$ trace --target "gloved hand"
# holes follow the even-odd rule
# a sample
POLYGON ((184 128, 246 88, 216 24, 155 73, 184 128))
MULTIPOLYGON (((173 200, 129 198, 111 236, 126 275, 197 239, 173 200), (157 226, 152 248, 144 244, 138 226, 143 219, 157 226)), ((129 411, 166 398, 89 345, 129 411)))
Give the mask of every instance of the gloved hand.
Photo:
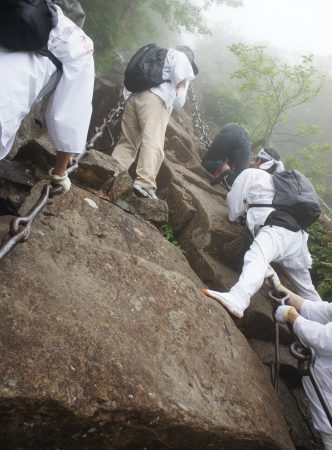
POLYGON ((289 316, 290 312, 296 313, 297 315, 297 312, 295 308, 291 306, 282 305, 278 307, 275 312, 275 316, 276 320, 280 323, 287 323, 289 320, 289 316))
POLYGON ((60 186, 62 187, 62 191, 61 194, 65 194, 66 193, 70 190, 71 186, 71 182, 68 176, 68 174, 66 171, 64 176, 61 176, 53 174, 54 168, 52 168, 51 170, 50 168, 49 174, 51 178, 51 183, 56 186, 60 186))

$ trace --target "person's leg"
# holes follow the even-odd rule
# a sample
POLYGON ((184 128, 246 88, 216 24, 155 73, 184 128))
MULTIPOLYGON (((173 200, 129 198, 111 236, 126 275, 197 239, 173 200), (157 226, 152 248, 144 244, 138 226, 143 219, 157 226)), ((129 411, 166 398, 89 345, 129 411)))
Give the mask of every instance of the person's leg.
POLYGON ((282 229, 280 233, 280 228, 270 227, 263 227, 255 238, 250 248, 245 254, 242 272, 238 281, 230 290, 230 294, 239 301, 245 310, 249 305, 251 297, 259 290, 263 283, 265 274, 271 261, 280 258, 283 248, 283 244, 282 229))
POLYGON ((282 265, 286 275, 289 279, 294 285, 296 293, 307 300, 318 301, 322 301, 321 297, 316 290, 312 282, 310 273, 307 268, 293 269, 295 268, 286 267, 282 265))
POLYGON ((301 232, 295 233, 300 236, 301 244, 297 250, 290 258, 285 258, 281 263, 286 275, 294 285, 296 293, 308 300, 317 301, 322 301, 312 282, 309 270, 311 267, 312 259, 307 246, 308 234, 300 231, 301 232))
POLYGON ((120 171, 128 170, 132 164, 136 159, 141 140, 141 131, 137 116, 136 105, 136 100, 137 94, 131 95, 126 103, 121 123, 121 134, 118 142, 112 154, 113 157, 119 165, 120 171))
POLYGON ((58 24, 51 32, 48 44, 49 49, 62 63, 62 74, 54 92, 49 101, 46 113, 46 121, 49 135, 56 150, 71 153, 82 153, 85 149, 87 135, 91 117, 94 79, 93 43, 90 38, 58 9, 58 24))
POLYGON ((250 159, 250 146, 248 145, 240 145, 233 149, 231 153, 230 152, 229 160, 235 167, 235 176, 238 176, 241 172, 249 167, 250 159))
POLYGON ((147 189, 156 189, 156 179, 161 165, 164 159, 164 141, 166 129, 169 118, 168 112, 162 100, 156 95, 148 91, 137 94, 136 111, 142 134, 142 143, 139 153, 136 171, 137 176, 134 183, 147 189))
POLYGON ((48 58, 36 54, 32 52, 13 52, 0 48, 0 82, 1 86, 0 93, 0 159, 4 158, 9 152, 13 144, 16 133, 23 119, 29 112, 32 106, 47 83, 56 70, 55 66, 48 58))
POLYGON ((325 433, 321 432, 321 435, 325 450, 332 450, 332 434, 325 433))
POLYGON ((202 164, 205 169, 212 173, 215 169, 219 161, 225 161, 228 155, 229 145, 228 141, 227 136, 219 133, 212 142, 202 160, 202 164))

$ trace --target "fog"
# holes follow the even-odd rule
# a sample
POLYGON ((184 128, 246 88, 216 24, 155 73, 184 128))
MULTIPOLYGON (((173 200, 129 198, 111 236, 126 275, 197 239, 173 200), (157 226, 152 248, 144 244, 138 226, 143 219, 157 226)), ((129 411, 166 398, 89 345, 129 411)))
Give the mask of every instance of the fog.
POLYGON ((243 0, 243 7, 233 8, 226 6, 213 7, 205 13, 206 21, 211 24, 220 21, 227 22, 230 30, 242 35, 248 40, 262 42, 283 49, 285 53, 299 52, 304 53, 311 53, 321 56, 332 55, 332 29, 331 25, 332 9, 332 0, 243 0))

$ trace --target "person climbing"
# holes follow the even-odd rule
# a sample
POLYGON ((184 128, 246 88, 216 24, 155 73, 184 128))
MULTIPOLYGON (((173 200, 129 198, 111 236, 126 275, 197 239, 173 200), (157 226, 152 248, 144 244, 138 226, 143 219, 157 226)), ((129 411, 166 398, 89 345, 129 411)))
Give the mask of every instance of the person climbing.
POLYGON ((314 287, 308 270, 311 266, 311 257, 307 246, 308 234, 299 225, 296 219, 288 213, 273 207, 272 202, 276 193, 273 174, 284 172, 284 166, 277 151, 272 148, 262 148, 258 154, 252 168, 244 170, 236 179, 227 197, 230 221, 234 222, 246 213, 246 224, 254 239, 250 248, 245 254, 242 272, 238 281, 229 292, 220 292, 202 288, 202 293, 217 300, 232 314, 241 319, 245 310, 249 306, 251 298, 261 287, 270 262, 278 262, 283 268, 287 276, 293 283, 298 293, 308 300, 321 301, 321 298, 314 287))
POLYGON ((251 137, 248 131, 236 124, 229 123, 222 127, 220 131, 214 139, 203 158, 202 163, 203 167, 209 172, 215 176, 220 175, 227 166, 225 163, 228 163, 234 167, 235 176, 238 176, 241 172, 249 167, 251 144, 251 137))
POLYGON ((198 73, 193 51, 188 46, 180 46, 175 49, 163 49, 152 44, 138 50, 129 63, 125 76, 125 87, 124 91, 125 107, 121 125, 122 132, 119 141, 111 155, 118 165, 120 171, 128 170, 138 156, 136 172, 136 178, 133 184, 133 190, 136 195, 147 198, 157 199, 156 190, 156 178, 164 158, 164 141, 166 129, 172 109, 178 110, 184 106, 189 83, 198 73), (153 67, 152 73, 154 77, 159 65, 160 77, 150 84, 145 82, 138 86, 134 86, 135 82, 139 77, 132 76, 132 85, 129 81, 128 69, 132 66, 131 62, 144 57, 147 62, 144 67, 153 67))
MULTIPOLYGON (((297 295, 283 286, 275 274, 275 284, 278 291, 288 293, 289 299, 286 305, 282 305, 277 308, 275 314, 276 320, 280 323, 289 323, 302 344, 313 349, 316 353, 315 368, 315 374, 331 410, 332 410, 332 303, 326 302, 313 302, 297 295)), ((328 419, 311 381, 308 376, 304 376, 302 382, 309 401, 309 405, 313 421, 314 426, 320 433, 326 450, 332 450, 332 427, 328 419)))
POLYGON ((6 14, 12 14, 11 8, 15 8, 13 17, 18 17, 18 8, 22 8, 21 24, 27 17, 31 18, 31 2, 3 2, 0 6, 0 25, 2 29, 0 39, 0 81, 1 85, 0 96, 0 159, 6 157, 10 151, 17 131, 23 119, 38 102, 47 94, 49 95, 45 111, 45 120, 51 141, 56 149, 55 167, 50 170, 51 182, 62 187, 62 193, 68 192, 71 185, 66 170, 72 154, 82 153, 85 149, 86 139, 91 116, 94 78, 93 42, 79 27, 63 14, 61 8, 50 0, 41 0, 32 7, 43 8, 42 17, 50 21, 50 30, 46 37, 46 46, 40 51, 32 51, 28 44, 33 48, 34 42, 28 42, 32 34, 28 33, 26 41, 18 42, 20 33, 9 26, 6 14), (15 33, 16 41, 6 40, 9 32, 15 33), (19 45, 23 45, 21 51, 19 45))

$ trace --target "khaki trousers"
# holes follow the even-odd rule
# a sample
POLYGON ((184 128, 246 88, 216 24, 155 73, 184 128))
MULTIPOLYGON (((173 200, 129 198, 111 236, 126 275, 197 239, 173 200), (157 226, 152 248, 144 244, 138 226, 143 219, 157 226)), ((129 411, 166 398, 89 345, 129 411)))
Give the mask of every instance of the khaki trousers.
POLYGON ((128 170, 136 158, 139 150, 136 172, 136 181, 142 186, 149 189, 156 189, 156 178, 164 158, 164 141, 167 124, 169 119, 169 115, 165 105, 161 98, 149 91, 144 91, 130 96, 126 104, 121 124, 122 132, 119 141, 111 156, 118 162, 121 171, 128 170))

